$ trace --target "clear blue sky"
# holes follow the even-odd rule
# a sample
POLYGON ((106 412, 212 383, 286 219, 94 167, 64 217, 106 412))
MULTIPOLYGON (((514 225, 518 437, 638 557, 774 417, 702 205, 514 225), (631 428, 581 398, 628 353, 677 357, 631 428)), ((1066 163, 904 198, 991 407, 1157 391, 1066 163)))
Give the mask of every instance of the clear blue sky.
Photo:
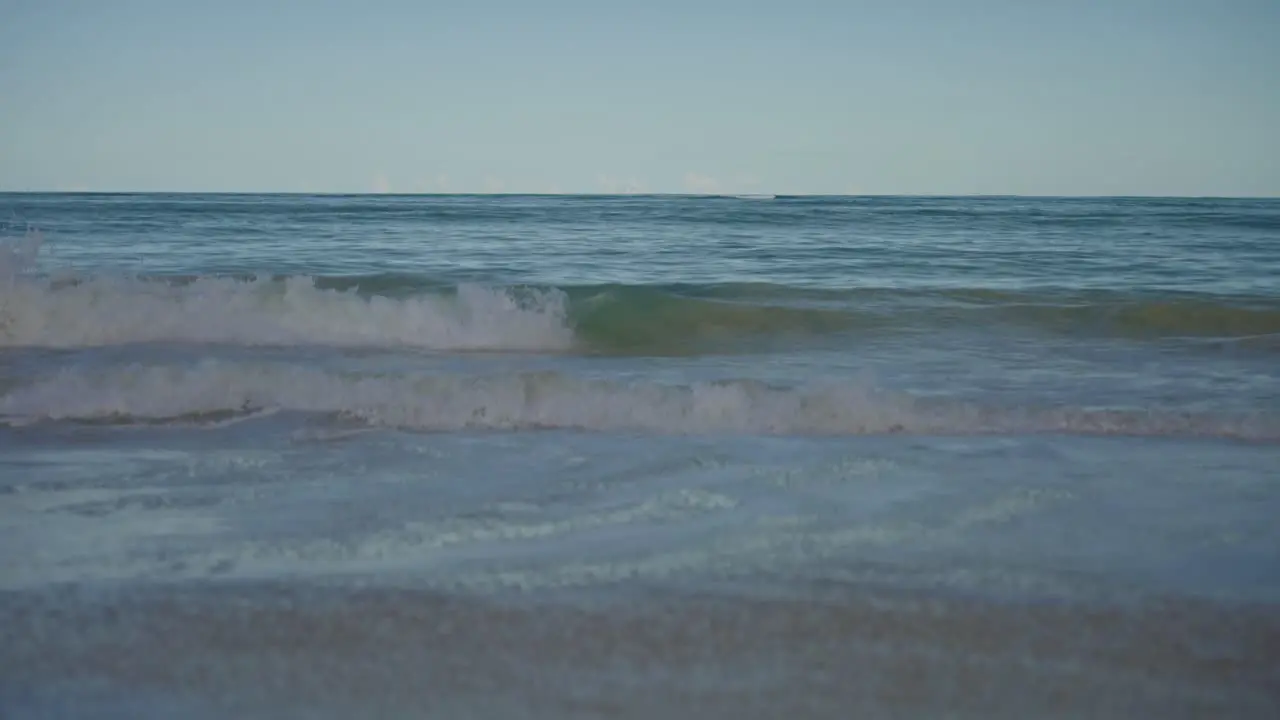
POLYGON ((1280 0, 839 0, 634 2, 537 0, 348 0, 0 0, 0 189, 234 191, 776 192, 781 193, 1280 195, 1280 0))

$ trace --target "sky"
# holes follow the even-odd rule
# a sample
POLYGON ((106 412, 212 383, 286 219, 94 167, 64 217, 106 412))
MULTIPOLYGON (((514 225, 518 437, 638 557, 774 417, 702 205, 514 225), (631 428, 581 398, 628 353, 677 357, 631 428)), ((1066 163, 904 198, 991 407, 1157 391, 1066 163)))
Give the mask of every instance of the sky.
POLYGON ((315 192, 568 192, 1280 196, 1280 0, 956 0, 706 1, 430 0, 0 0, 0 190, 315 192))

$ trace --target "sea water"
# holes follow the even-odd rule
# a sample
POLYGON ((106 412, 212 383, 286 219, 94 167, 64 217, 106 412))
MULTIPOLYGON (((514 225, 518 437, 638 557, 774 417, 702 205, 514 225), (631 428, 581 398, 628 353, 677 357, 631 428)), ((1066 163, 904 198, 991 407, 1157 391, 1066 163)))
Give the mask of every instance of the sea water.
POLYGON ((147 194, 0 194, 6 238, 0 249, 0 712, 5 717, 1014 717, 1276 717, 1280 700, 1280 201, 1251 199, 168 195, 147 194))

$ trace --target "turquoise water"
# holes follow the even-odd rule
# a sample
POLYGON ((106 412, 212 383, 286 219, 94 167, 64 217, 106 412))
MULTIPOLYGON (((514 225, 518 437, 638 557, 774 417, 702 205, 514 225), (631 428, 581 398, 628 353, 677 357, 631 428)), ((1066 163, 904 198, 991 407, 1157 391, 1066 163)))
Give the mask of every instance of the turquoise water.
MULTIPOLYGON (((328 677, 333 712, 371 713, 373 697, 396 698, 391 715, 422 709, 401 664, 367 661, 384 689, 361 696, 354 674, 301 661, 246 669, 193 635, 195 626, 269 622, 198 602, 201 621, 154 629, 155 604, 228 593, 253 607, 262 588, 285 588, 301 613, 328 627, 351 587, 488 603, 531 613, 600 612, 605 619, 558 616, 561 629, 622 622, 613 612, 651 612, 653 598, 717 597, 723 608, 681 607, 671 643, 718 622, 783 622, 775 603, 838 602, 856 616, 877 592, 956 604, 927 652, 936 660, 916 698, 925 717, 958 707, 975 652, 1000 672, 1031 672, 1019 686, 993 689, 972 714, 1042 712, 1065 682, 1068 715, 1265 716, 1276 709, 1277 658, 1248 643, 1280 637, 1280 482, 1280 200, 1184 199, 558 197, 0 194, 8 237, 0 257, 0 588, 10 621, 89 616, 106 608, 132 618, 95 644, 145 636, 137 656, 164 663, 213 663, 225 679, 106 669, 70 626, 21 633, 0 652, 0 667, 24 677, 21 708, 36 717, 96 707, 109 716, 189 714, 220 696, 248 715, 318 712, 287 668, 328 677), (1117 627, 1148 649, 1174 635, 1218 650, 1121 663, 1109 654, 1117 627), (997 635, 1030 643, 999 657, 959 637, 979 613, 997 635), (1032 642, 1044 604, 1061 609, 1048 651, 1032 642), (1240 671, 1224 679, 1211 664, 1226 656, 1240 671), (1098 612, 1135 612, 1100 630, 1098 612)), ((454 713, 594 715, 592 703, 694 695, 709 703, 705 716, 739 713, 721 681, 751 673, 776 680, 780 698, 811 697, 815 717, 852 707, 845 685, 812 686, 811 661, 892 677, 881 658, 802 652, 798 634, 761 635, 755 657, 726 650, 676 678, 642 673, 571 683, 589 668, 571 663, 530 685, 430 685, 454 713)), ((492 675, 526 654, 531 678, 547 648, 534 624, 506 617, 490 641, 510 649, 506 661, 464 644, 449 651, 492 675)), ((917 617, 897 608, 877 641, 894 658, 920 652, 917 617)), ((615 644, 582 651, 590 668, 622 662, 637 640, 616 629, 615 644)), ((865 716, 900 716, 903 701, 862 689, 865 716)), ((270 654, 283 643, 251 635, 238 641, 270 654)), ((423 627, 401 617, 404 638, 423 627)))

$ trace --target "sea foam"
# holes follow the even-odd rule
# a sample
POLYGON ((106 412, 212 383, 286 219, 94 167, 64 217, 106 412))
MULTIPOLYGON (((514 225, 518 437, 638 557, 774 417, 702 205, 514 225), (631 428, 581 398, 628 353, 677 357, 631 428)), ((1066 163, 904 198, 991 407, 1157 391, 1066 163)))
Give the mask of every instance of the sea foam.
POLYGON ((802 386, 774 385, 750 379, 673 383, 595 379, 551 371, 474 374, 399 373, 381 374, 340 372, 282 362, 264 363, 208 360, 192 365, 137 364, 104 368, 73 367, 15 387, 0 396, 0 414, 10 425, 47 421, 85 421, 115 423, 204 422, 277 411, 314 413, 382 426, 428 431, 561 429, 689 434, 736 433, 786 435, 1075 433, 1093 435, 1220 437, 1269 442, 1280 441, 1280 418, 1270 414, 1231 415, 1164 409, 1140 410, 980 405, 956 399, 918 397, 877 389, 864 383, 829 381, 802 386))
POLYGON ((0 286, 0 347, 72 348, 132 343, 183 342, 252 345, 314 345, 407 347, 436 350, 502 350, 547 351, 566 349, 574 343, 574 334, 567 321, 567 299, 555 289, 529 291, 461 284, 454 292, 425 294, 400 298, 361 295, 354 290, 323 289, 310 277, 251 279, 201 277, 190 280, 96 277, 60 281, 14 277, 0 286))

